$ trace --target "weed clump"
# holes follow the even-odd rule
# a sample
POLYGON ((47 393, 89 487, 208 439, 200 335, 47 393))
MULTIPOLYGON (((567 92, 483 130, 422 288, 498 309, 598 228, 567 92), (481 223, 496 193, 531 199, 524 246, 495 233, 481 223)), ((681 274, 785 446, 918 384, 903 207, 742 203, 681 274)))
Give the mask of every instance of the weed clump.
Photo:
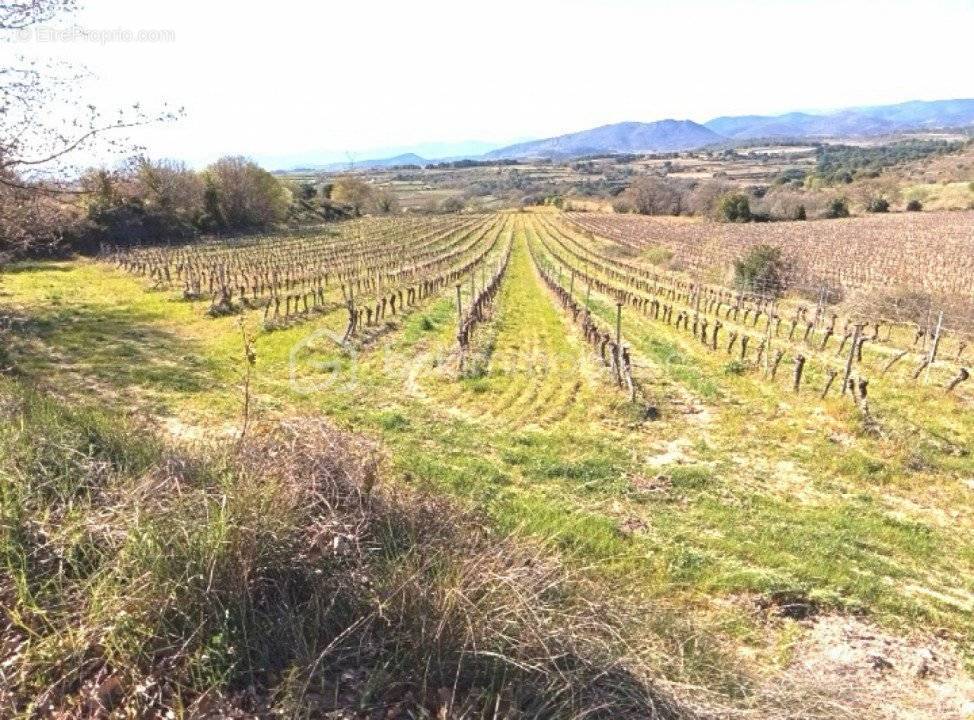
POLYGON ((622 638, 628 610, 603 601, 593 584, 568 572, 540 548, 494 535, 485 523, 442 500, 381 483, 383 458, 375 444, 316 419, 298 418, 249 437, 237 451, 180 451, 94 411, 69 409, 30 392, 0 387, 0 476, 2 507, 0 602, 0 647, 5 648, 0 716, 29 718, 44 710, 71 717, 109 711, 128 716, 250 713, 259 717, 316 717, 339 709, 355 717, 433 716, 675 718, 687 715, 653 688, 643 664, 632 659, 622 638))

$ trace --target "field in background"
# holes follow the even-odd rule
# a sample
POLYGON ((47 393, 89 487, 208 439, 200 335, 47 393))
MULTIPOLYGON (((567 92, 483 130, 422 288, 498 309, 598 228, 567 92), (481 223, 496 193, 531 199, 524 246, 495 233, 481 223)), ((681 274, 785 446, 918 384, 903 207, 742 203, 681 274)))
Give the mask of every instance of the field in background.
MULTIPOLYGON (((573 209, 588 211, 611 211, 620 193, 638 178, 662 178, 679 183, 719 183, 741 190, 776 190, 795 182, 801 188, 803 176, 817 174, 817 145, 810 143, 742 141, 734 144, 684 152, 653 155, 628 155, 608 154, 577 158, 523 159, 514 164, 465 167, 449 167, 433 163, 424 167, 410 165, 385 168, 362 168, 351 164, 345 170, 328 172, 301 170, 278 173, 280 177, 297 182, 328 183, 341 176, 353 176, 395 194, 407 212, 430 212, 448 198, 460 198, 469 210, 497 210, 526 203, 536 204, 548 198, 561 198, 573 209)), ((935 153, 920 160, 893 159, 874 174, 868 167, 863 177, 868 182, 874 177, 899 187, 899 197, 892 202, 893 209, 903 209, 909 199, 920 199, 928 210, 966 210, 974 207, 974 190, 969 186, 974 166, 974 146, 966 146, 959 151, 935 153)), ((957 143, 969 139, 965 133, 917 133, 869 138, 826 138, 818 146, 826 148, 836 146, 878 152, 890 144, 917 142, 957 143)), ((828 197, 860 194, 858 177, 856 183, 831 182, 820 188, 828 197)), ((808 212, 818 201, 808 196, 808 212)), ((854 202, 856 212, 865 211, 854 202)))
POLYGON ((885 213, 861 218, 818 221, 813 223, 767 223, 747 224, 717 223, 628 215, 573 214, 571 222, 583 230, 611 239, 638 258, 653 261, 659 266, 679 269, 705 281, 729 283, 733 281, 733 264, 758 244, 781 248, 789 267, 788 284, 791 292, 814 302, 823 294, 841 310, 844 301, 853 301, 869 294, 887 293, 906 297, 912 293, 930 294, 934 319, 941 308, 946 311, 947 325, 970 333, 974 319, 974 216, 972 212, 885 213))

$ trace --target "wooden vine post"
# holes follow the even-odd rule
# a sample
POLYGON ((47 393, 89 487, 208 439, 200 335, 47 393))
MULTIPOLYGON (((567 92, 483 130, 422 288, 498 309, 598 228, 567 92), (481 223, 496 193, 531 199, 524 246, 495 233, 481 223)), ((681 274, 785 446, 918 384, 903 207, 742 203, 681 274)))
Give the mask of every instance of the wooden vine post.
POLYGON ((793 379, 793 391, 797 394, 800 390, 801 380, 806 360, 805 356, 799 353, 795 358, 795 363, 793 379))
POLYGON ((958 374, 949 384, 946 391, 948 394, 953 392, 953 391, 960 383, 964 382, 970 378, 970 371, 963 367, 959 370, 958 374))
POLYGON ((769 312, 767 322, 765 341, 763 344, 764 354, 764 371, 766 375, 770 375, 770 370, 772 361, 771 358, 772 343, 773 339, 772 330, 772 325, 774 306, 772 308, 769 312))
POLYGON ((926 320, 923 331, 922 340, 923 340, 922 349, 923 352, 926 352, 927 348, 927 338, 929 334, 930 323, 931 317, 932 308, 928 305, 926 320))
POLYGON ((615 352, 617 381, 621 384, 622 379, 621 376, 621 321, 622 303, 617 301, 616 336, 616 343, 615 352))
POLYGON ((817 329, 819 326, 823 312, 825 297, 825 288, 821 287, 819 290, 813 322, 814 327, 817 329))
POLYGON ((944 314, 942 309, 939 313, 938 320, 927 360, 925 379, 925 384, 929 382, 930 374, 930 370, 936 359, 940 343, 944 314))
POLYGON ((845 394, 851 374, 856 354, 856 350, 862 329, 862 325, 855 324, 852 343, 846 363, 844 373, 841 394, 845 394))
MULTIPOLYGON (((462 299, 461 296, 461 283, 456 283, 456 295, 458 319, 458 343, 461 339, 463 324, 462 299)), ((459 367, 461 373, 463 372, 464 366, 464 354, 461 342, 460 350, 459 367)))

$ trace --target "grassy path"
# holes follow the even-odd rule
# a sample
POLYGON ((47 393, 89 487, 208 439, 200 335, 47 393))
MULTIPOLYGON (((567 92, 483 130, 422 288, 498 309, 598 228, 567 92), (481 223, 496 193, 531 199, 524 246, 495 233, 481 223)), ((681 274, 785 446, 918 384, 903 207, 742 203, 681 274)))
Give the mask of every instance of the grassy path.
POLYGON ((565 319, 550 302, 535 276, 525 243, 525 221, 519 217, 514 223, 514 249, 509 269, 497 301, 497 311, 484 332, 490 335, 489 348, 481 376, 457 382, 452 373, 429 377, 425 384, 427 394, 442 406, 453 408, 463 416, 506 429, 549 428, 559 423, 570 423, 576 428, 609 421, 616 416, 615 409, 604 391, 606 378, 569 328, 565 319))

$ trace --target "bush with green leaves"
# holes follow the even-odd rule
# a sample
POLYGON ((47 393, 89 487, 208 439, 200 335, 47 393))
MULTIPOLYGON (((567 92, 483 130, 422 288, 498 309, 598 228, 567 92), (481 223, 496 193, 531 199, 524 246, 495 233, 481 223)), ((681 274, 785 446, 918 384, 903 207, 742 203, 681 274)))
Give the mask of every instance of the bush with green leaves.
POLYGON ((727 375, 743 375, 747 369, 744 363, 738 360, 733 360, 724 365, 724 373, 727 375))
POLYGON ((906 210, 910 212, 917 212, 922 211, 923 207, 922 202, 918 199, 911 199, 906 206, 906 210))
POLYGON ((888 212, 890 204, 888 200, 885 197, 880 196, 870 199, 866 208, 869 213, 884 213, 888 212))
POLYGON ((720 198, 717 207, 717 216, 719 220, 726 222, 747 222, 751 220, 751 212, 748 196, 742 193, 728 193, 720 198))
POLYGON ((830 219, 843 218, 848 217, 850 213, 849 212, 848 202, 843 198, 835 198, 828 203, 825 213, 825 217, 830 219))
POLYGON ((781 248, 767 245, 758 245, 749 249, 742 259, 734 261, 735 277, 735 283, 739 288, 767 295, 778 296, 785 288, 786 264, 783 258, 781 248))

